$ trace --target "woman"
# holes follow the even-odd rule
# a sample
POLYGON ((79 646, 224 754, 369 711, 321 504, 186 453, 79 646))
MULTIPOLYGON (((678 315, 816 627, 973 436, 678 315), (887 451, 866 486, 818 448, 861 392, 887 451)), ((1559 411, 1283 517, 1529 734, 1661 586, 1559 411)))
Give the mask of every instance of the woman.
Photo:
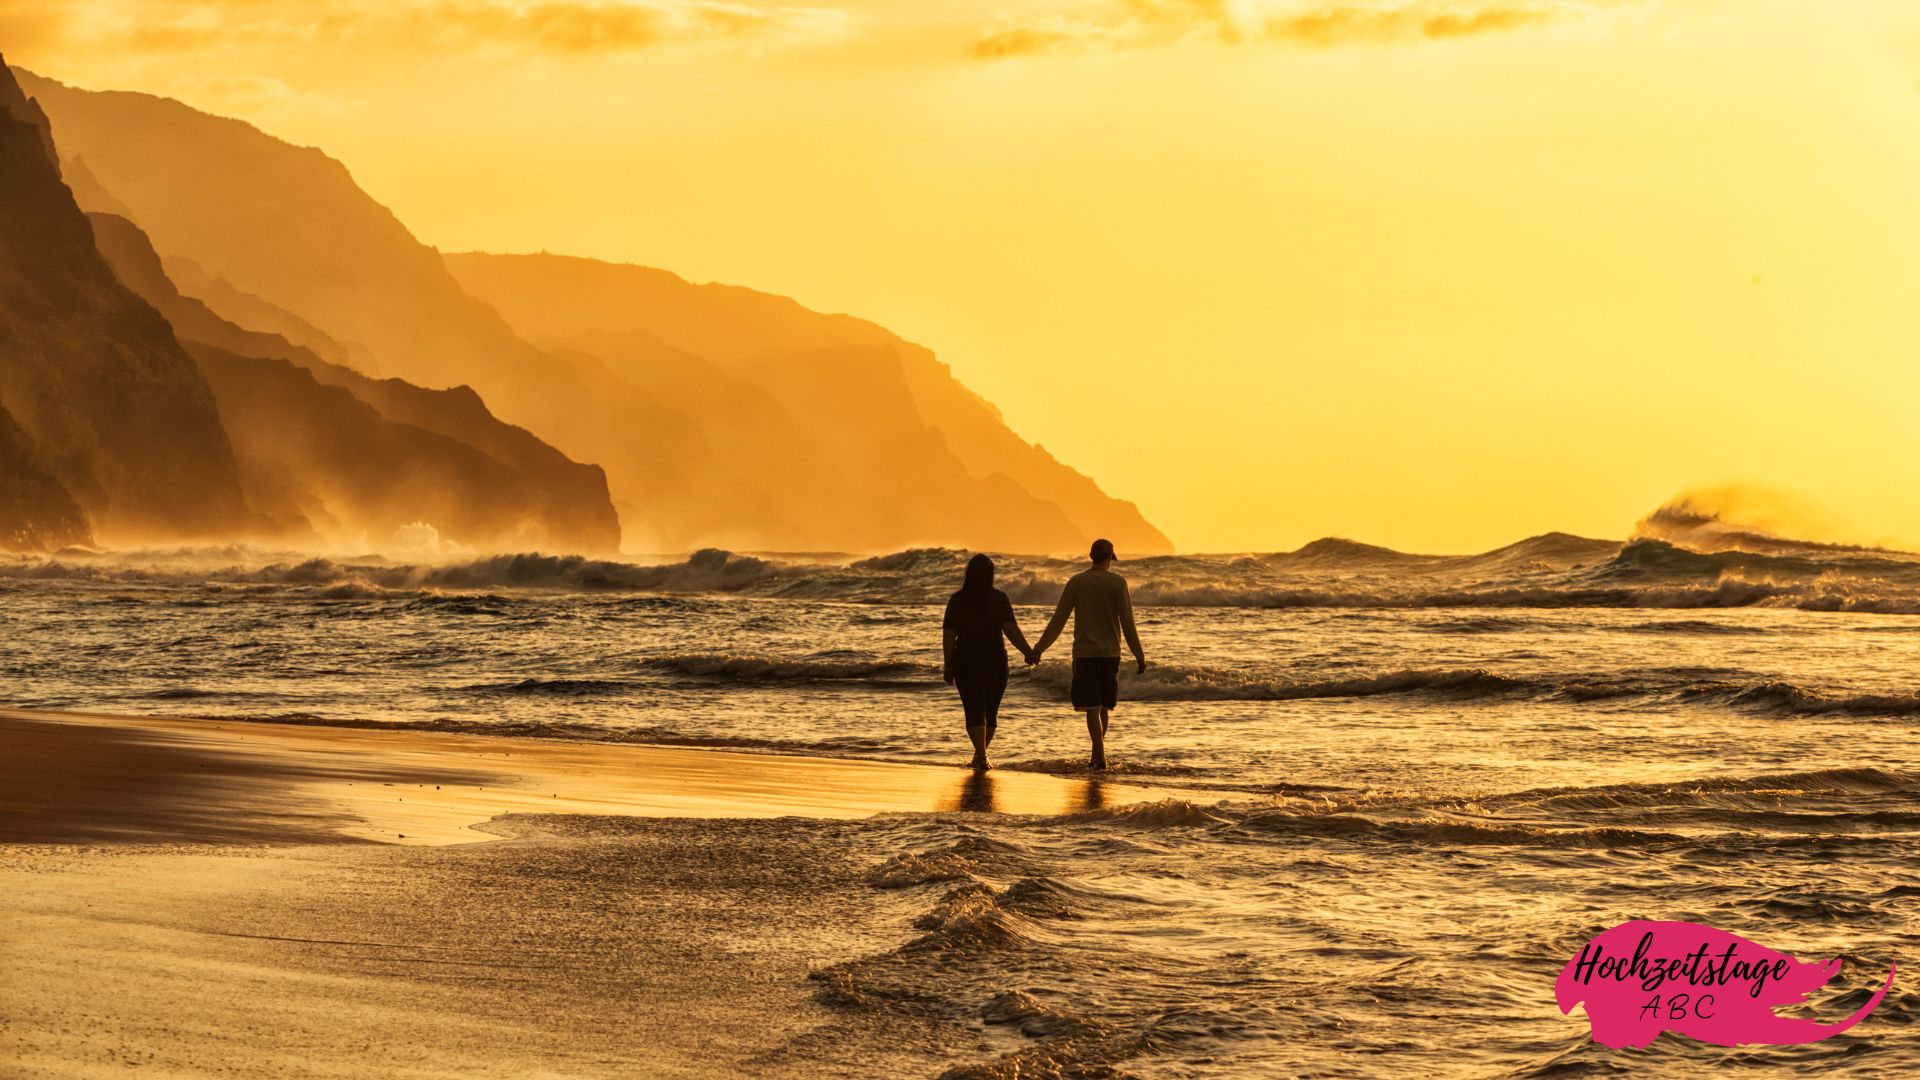
POLYGON ((975 752, 970 766, 980 772, 989 768, 985 753, 994 736, 998 710, 1008 681, 1008 660, 1002 637, 1011 640, 1025 660, 1030 654, 1028 643, 1016 621, 1008 596, 993 587, 994 563, 985 554, 977 554, 968 562, 962 588, 948 600, 943 625, 944 674, 946 683, 957 686, 963 704, 967 732, 975 752))

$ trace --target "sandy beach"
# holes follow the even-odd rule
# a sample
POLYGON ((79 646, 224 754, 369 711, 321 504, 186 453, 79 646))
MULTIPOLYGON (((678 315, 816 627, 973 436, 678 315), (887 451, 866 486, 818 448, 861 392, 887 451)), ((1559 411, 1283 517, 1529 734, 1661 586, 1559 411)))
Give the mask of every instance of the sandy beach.
POLYGON ((1165 797, 1166 791, 1031 774, 995 773, 983 784, 954 769, 667 748, 391 731, 8 711, 0 714, 0 970, 0 1071, 13 1076, 188 1075, 364 1076, 829 1074, 856 1062, 867 1072, 921 1074, 997 1052, 977 1031, 823 1005, 809 971, 911 938, 912 903, 862 887, 877 860, 853 836, 870 816, 961 809, 1050 814, 1165 797))

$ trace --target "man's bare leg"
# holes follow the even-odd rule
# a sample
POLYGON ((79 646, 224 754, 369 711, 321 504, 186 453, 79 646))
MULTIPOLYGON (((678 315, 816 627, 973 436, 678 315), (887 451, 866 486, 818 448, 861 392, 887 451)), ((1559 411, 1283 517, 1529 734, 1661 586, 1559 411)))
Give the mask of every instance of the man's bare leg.
POLYGON ((1106 729, 1106 709, 1088 709, 1087 714, 1087 724, 1091 745, 1091 768, 1098 770, 1107 768, 1104 752, 1104 736, 1106 729))
POLYGON ((1103 708, 1100 711, 1101 730, 1104 737, 1108 728, 1108 724, 1110 716, 1110 710, 1103 708))

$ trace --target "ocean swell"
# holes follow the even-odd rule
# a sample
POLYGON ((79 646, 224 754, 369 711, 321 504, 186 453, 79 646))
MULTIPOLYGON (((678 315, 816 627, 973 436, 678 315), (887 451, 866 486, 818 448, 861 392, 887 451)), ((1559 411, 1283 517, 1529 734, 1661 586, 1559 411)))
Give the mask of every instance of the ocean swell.
MULTIPOLYGON (((1668 538, 1642 537, 1624 543, 1550 533, 1478 555, 1415 555, 1343 540, 1322 540, 1280 555, 1163 555, 1122 562, 1138 606, 1186 607, 1416 609, 1439 608, 1665 608, 1702 610, 1765 607, 1875 614, 1920 614, 1920 556, 1900 552, 1775 541, 1697 550, 1668 538)), ((941 603, 955 588, 969 552, 953 548, 919 548, 868 557, 757 555, 709 549, 659 564, 525 551, 435 563, 396 562, 387 558, 297 555, 230 545, 216 548, 19 555, 0 558, 0 579, 15 583, 56 581, 143 584, 190 581, 276 588, 307 599, 351 601, 460 592, 486 595, 511 590, 617 593, 710 594, 906 605, 941 603)), ((1019 604, 1051 606, 1066 578, 1085 566, 1075 559, 998 555, 998 584, 1019 604)), ((474 612, 487 613, 498 606, 480 602, 474 612)))
POLYGON ((650 658, 640 662, 643 668, 682 677, 724 683, 788 683, 857 682, 868 686, 922 688, 938 683, 940 668, 903 661, 876 659, 819 659, 713 654, 683 654, 650 658))

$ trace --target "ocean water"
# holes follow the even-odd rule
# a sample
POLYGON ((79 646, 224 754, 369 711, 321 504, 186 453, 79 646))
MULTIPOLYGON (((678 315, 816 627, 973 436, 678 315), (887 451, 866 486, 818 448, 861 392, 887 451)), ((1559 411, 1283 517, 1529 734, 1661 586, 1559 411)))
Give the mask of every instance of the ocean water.
MULTIPOLYGON (((1806 1046, 1725 1050, 1667 1035, 1648 1052, 1592 1046, 1582 1013, 1559 1014, 1553 979, 1588 936, 1629 917, 1704 921, 1807 959, 1843 956, 1847 968, 1806 1010, 1836 1021, 1862 1005, 1892 964, 1920 960, 1920 557, 1780 542, 1702 550, 1655 539, 1620 544, 1551 535, 1482 556, 1435 559, 1328 541, 1285 556, 1153 559, 1128 564, 1152 669, 1124 677, 1109 740, 1114 776, 1192 790, 1190 798, 1126 807, 1096 791, 1082 812, 1045 818, 994 815, 993 774, 975 780, 952 811, 871 822, 869 876, 850 882, 901 913, 897 947, 822 961, 816 991, 834 1008, 978 1028, 995 1052, 951 1065, 963 1076, 1496 1076, 1679 1075, 1710 1071, 1906 1076, 1920 1070, 1920 1000, 1900 981, 1874 1016, 1844 1035, 1806 1046)), ((13 706, 380 725, 729 747, 959 765, 968 753, 956 697, 938 676, 939 601, 956 585, 966 553, 936 549, 863 560, 705 554, 651 565, 531 556, 435 563, 302 559, 238 549, 20 558, 0 566, 0 697, 13 706)), ((1015 670, 993 752, 999 768, 1081 773, 1085 727, 1066 702, 1065 643, 1037 670, 1015 670)), ((1000 577, 1034 635, 1071 563, 1009 557, 1000 577)))

